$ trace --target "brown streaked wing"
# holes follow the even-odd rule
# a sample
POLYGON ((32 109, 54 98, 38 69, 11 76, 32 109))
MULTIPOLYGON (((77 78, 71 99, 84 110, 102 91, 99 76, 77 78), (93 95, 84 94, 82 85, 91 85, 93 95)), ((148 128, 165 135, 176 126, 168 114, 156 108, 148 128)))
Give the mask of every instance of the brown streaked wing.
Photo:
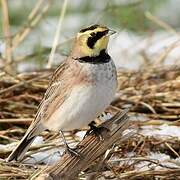
POLYGON ((63 81, 63 76, 61 75, 65 73, 63 72, 68 69, 68 64, 65 60, 65 62, 58 66, 56 70, 53 72, 51 80, 49 83, 48 87, 44 95, 43 100, 46 99, 53 93, 57 86, 54 86, 52 85, 61 81, 63 81))
POLYGON ((68 83, 67 76, 69 75, 68 70, 69 67, 67 62, 66 61, 60 65, 54 72, 52 76, 51 80, 46 91, 42 100, 38 108, 38 110, 36 114, 36 116, 33 123, 36 124, 43 119, 44 120, 48 118, 54 111, 57 105, 61 105, 70 92, 71 89, 67 83, 68 83))

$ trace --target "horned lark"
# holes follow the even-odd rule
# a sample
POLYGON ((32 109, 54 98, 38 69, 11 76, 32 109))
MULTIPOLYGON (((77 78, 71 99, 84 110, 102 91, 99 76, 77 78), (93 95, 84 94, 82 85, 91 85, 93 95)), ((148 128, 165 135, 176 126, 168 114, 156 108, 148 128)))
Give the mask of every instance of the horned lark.
POLYGON ((106 27, 98 25, 94 25, 81 30, 80 30, 75 39, 74 45, 70 54, 66 61, 55 70, 47 90, 40 104, 35 118, 28 129, 25 135, 22 139, 19 144, 9 156, 6 161, 21 160, 36 136, 46 129, 59 132, 76 129, 86 126, 105 110, 105 109, 112 101, 116 90, 117 82, 117 77, 115 65, 111 58, 107 52, 107 47, 110 35, 114 32, 106 27))

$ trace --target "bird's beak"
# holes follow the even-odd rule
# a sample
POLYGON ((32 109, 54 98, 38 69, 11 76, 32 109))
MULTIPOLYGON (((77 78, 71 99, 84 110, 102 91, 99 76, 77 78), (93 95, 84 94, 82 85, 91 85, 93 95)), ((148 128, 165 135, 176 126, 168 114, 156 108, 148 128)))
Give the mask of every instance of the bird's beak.
POLYGON ((116 31, 111 29, 110 28, 107 34, 107 36, 110 36, 116 33, 116 31))

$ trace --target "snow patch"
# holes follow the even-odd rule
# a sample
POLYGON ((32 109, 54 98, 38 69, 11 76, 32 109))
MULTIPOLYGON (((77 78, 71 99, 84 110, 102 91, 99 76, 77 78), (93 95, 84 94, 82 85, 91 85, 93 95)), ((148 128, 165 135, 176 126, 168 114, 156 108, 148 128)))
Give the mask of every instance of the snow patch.
POLYGON ((156 136, 165 137, 169 136, 172 137, 178 137, 179 139, 180 135, 180 127, 176 126, 172 126, 165 124, 159 126, 155 126, 149 125, 151 126, 143 126, 140 132, 142 134, 146 136, 153 136, 158 137, 156 136))
MULTIPOLYGON (((144 171, 154 168, 152 169, 160 170, 158 169, 169 168, 180 168, 180 167, 174 160, 173 162, 169 155, 163 153, 151 152, 147 157, 147 161, 143 161, 138 164, 136 164, 135 168, 140 171, 144 171)), ((179 161, 180 164, 179 158, 176 159, 179 159, 175 161, 179 161)))

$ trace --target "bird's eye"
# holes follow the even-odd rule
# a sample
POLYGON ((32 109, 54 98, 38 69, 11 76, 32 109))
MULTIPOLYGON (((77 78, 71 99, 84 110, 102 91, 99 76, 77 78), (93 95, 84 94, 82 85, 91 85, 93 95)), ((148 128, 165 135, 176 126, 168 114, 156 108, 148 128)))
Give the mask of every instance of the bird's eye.
POLYGON ((96 34, 97 33, 93 32, 90 34, 92 37, 96 35, 96 34))

